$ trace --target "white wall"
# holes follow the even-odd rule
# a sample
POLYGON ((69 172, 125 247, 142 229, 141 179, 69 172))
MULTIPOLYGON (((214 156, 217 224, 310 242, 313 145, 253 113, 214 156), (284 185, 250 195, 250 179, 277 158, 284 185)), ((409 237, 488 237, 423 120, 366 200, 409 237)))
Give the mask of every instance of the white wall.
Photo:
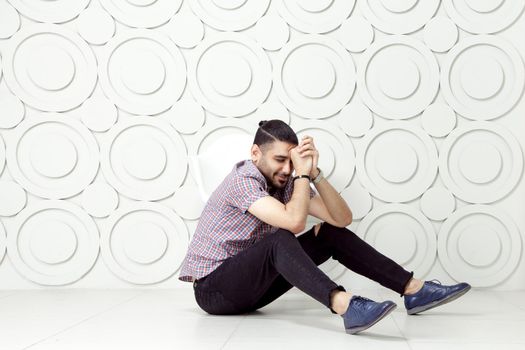
MULTIPOLYGON (((0 289, 67 287, 165 288, 184 285, 177 280, 178 270, 204 204, 203 200, 239 159, 249 158, 249 148, 259 120, 277 118, 288 122, 299 135, 312 135, 320 154, 319 166, 355 212, 350 229, 421 277, 467 281, 475 286, 502 289, 525 289, 523 246, 525 199, 522 150, 525 132, 525 105, 522 95, 524 85, 525 23, 522 0, 331 1, 205 0, 91 0, 0 0, 0 289), (200 155, 201 183, 189 163, 190 156, 200 155)), ((332 261, 321 268, 349 288, 375 286, 332 261)))

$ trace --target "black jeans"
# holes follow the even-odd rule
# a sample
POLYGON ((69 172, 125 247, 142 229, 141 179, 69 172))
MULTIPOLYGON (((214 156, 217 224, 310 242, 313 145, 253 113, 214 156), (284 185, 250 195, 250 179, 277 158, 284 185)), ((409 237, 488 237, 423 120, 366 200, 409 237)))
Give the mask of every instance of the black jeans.
POLYGON ((207 313, 219 315, 240 314, 256 310, 274 301, 294 286, 328 307, 335 314, 330 304, 330 293, 335 289, 345 291, 344 287, 335 283, 321 270, 317 267, 331 257, 353 271, 369 278, 403 295, 405 287, 412 277, 414 272, 409 272, 393 261, 380 253, 350 230, 323 222, 316 237, 314 230, 315 226, 298 238, 288 230, 280 229, 257 242, 234 256, 227 259, 216 269, 206 276, 194 282, 194 291, 197 304, 207 313))

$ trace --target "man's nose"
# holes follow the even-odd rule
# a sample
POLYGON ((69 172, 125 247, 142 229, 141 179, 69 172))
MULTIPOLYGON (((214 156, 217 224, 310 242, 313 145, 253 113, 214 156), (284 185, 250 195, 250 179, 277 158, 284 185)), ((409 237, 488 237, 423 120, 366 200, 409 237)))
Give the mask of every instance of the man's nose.
POLYGON ((291 161, 287 163, 284 168, 284 172, 287 174, 290 174, 291 172, 291 170, 293 166, 291 162, 291 161))

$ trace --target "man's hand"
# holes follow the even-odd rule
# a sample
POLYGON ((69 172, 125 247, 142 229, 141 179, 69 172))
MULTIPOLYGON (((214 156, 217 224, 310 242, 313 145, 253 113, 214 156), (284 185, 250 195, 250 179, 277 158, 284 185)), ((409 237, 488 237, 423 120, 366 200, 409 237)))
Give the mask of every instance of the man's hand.
POLYGON ((315 178, 318 174, 317 168, 319 156, 319 152, 315 147, 312 137, 306 135, 302 137, 302 138, 298 146, 298 151, 302 157, 307 156, 312 156, 312 165, 311 170, 309 175, 311 179, 315 178))
POLYGON ((296 146, 289 151, 292 162, 297 175, 301 174, 310 174, 312 171, 312 157, 307 157, 302 155, 299 150, 299 146, 296 146))

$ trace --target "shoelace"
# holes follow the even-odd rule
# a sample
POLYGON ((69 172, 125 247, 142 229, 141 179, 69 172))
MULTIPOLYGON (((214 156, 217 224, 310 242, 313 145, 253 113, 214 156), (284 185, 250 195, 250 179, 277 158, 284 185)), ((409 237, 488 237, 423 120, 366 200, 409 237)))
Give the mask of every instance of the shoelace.
POLYGON ((435 279, 432 280, 427 282, 435 285, 442 285, 442 284, 439 280, 435 279))
POLYGON ((355 296, 355 300, 356 302, 361 304, 367 302, 376 302, 372 300, 365 297, 359 296, 355 296))

